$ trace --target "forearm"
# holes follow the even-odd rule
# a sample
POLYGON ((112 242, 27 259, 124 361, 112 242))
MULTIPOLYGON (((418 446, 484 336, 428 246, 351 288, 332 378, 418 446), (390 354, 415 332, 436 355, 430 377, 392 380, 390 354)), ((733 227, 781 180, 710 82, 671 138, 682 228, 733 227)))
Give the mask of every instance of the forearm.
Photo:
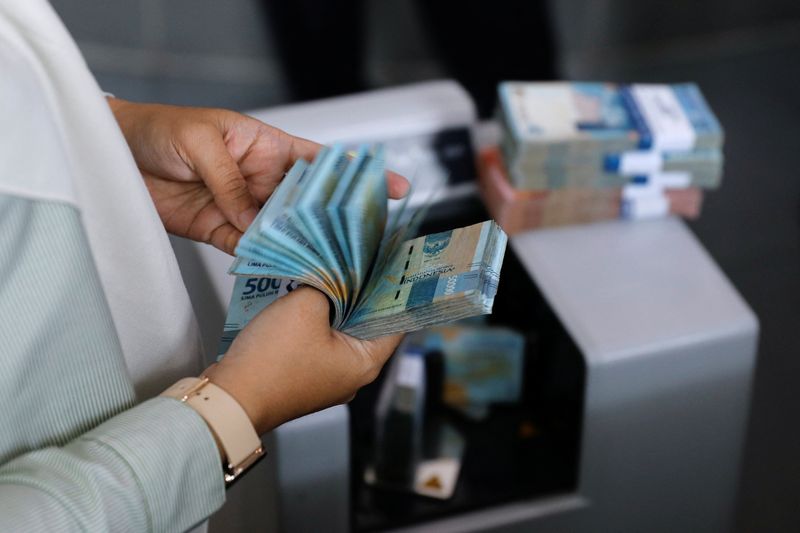
POLYGON ((5 531, 183 531, 207 518, 224 503, 224 488, 220 459, 214 439, 202 418, 190 408, 174 400, 162 398, 151 400, 118 415, 61 447, 51 447, 25 454, 0 467, 0 521, 5 531))
POLYGON ((69 205, 0 196, 0 294, 0 347, 0 400, 6 407, 0 414, 0 531, 125 530, 182 530, 207 517, 222 503, 224 491, 220 458, 210 430, 191 408, 170 399, 154 399, 133 408, 134 393, 116 333, 77 210, 69 205))

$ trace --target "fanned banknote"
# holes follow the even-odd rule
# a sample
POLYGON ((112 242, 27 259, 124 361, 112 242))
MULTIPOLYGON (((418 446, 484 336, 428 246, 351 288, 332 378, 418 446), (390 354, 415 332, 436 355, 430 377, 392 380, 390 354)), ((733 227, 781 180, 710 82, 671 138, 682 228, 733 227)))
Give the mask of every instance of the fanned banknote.
POLYGON ((223 354, 238 332, 262 309, 300 284, 313 286, 329 296, 333 307, 332 327, 363 339, 419 329, 431 325, 491 312, 507 240, 506 233, 491 221, 413 239, 423 212, 407 217, 400 208, 389 218, 385 167, 382 149, 362 147, 355 153, 346 153, 340 145, 321 150, 313 162, 298 161, 287 174, 240 240, 230 273, 238 276, 233 291, 220 350, 223 354))

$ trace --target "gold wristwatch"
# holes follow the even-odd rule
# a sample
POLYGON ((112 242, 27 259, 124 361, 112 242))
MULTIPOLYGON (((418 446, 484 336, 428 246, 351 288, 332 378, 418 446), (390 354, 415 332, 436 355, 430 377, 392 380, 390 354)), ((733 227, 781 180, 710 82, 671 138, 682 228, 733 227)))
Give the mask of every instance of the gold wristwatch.
POLYGON ((240 475, 266 455, 265 451, 249 417, 239 403, 229 394, 221 388, 210 382, 207 377, 191 377, 182 379, 164 391, 161 396, 174 398, 192 407, 207 423, 223 455, 223 468, 226 485, 230 486, 240 475))

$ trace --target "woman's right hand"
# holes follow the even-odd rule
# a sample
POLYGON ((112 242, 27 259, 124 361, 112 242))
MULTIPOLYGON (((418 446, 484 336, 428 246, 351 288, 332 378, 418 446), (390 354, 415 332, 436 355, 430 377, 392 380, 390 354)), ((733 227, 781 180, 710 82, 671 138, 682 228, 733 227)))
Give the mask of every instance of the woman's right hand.
POLYGON ((367 341, 354 338, 329 327, 329 301, 320 291, 309 287, 301 287, 268 306, 240 332, 224 358, 205 373, 210 380, 233 396, 248 414, 258 433, 262 434, 290 420, 334 405, 348 402, 360 388, 374 380, 401 340, 402 335, 394 335, 367 341))
MULTIPOLYGON (((256 216, 259 208, 272 193, 290 167, 300 158, 312 160, 322 145, 292 135, 247 116, 228 110, 135 103, 109 97, 109 104, 130 148, 159 214, 167 230, 174 234, 210 244, 232 255, 241 235, 256 216)), ((387 185, 390 198, 401 198, 409 191, 408 181, 395 173, 387 172, 387 185)))

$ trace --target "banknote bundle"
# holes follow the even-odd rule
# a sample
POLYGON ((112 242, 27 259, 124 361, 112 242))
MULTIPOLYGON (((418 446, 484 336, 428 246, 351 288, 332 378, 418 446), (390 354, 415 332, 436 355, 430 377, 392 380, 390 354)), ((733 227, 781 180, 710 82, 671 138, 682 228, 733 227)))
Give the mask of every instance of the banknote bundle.
POLYGON ((703 188, 716 188, 721 181, 723 162, 722 148, 723 130, 695 83, 669 85, 651 84, 620 85, 589 82, 503 82, 499 87, 498 119, 504 131, 501 145, 511 182, 519 190, 544 190, 587 187, 600 188, 625 186, 632 178, 651 178, 703 188))
POLYGON ((690 219, 698 217, 702 206, 703 192, 697 187, 670 187, 658 182, 629 183, 623 187, 599 188, 584 187, 534 191, 515 189, 511 184, 500 151, 496 148, 486 148, 479 153, 479 190, 490 214, 510 236, 524 230, 574 224, 581 224, 622 218, 627 219, 640 219, 656 217, 668 213, 690 219))
POLYGON ((479 186, 490 213, 509 233, 536 228, 623 218, 636 220, 672 214, 694 219, 699 215, 705 190, 719 187, 723 169, 723 129, 695 84, 653 85, 644 84, 624 85, 590 82, 502 82, 499 87, 499 103, 497 117, 501 132, 499 150, 487 149, 480 156, 479 186))
POLYGON ((525 349, 525 339, 520 333, 505 327, 482 325, 470 325, 461 323, 433 327, 412 335, 408 342, 425 352, 440 352, 444 357, 444 377, 442 401, 472 419, 481 420, 488 416, 490 406, 497 403, 515 403, 520 401, 522 392, 525 349))
POLYGON ((432 358, 411 340, 413 336, 408 336, 398 348, 388 365, 375 408, 374 427, 374 464, 365 468, 364 479, 367 484, 384 489, 397 490, 442 500, 452 498, 457 485, 465 449, 465 437, 459 429, 437 413, 437 392, 441 387, 441 374, 433 370, 432 358))
POLYGON ((374 463, 365 469, 364 480, 370 485, 445 500, 454 496, 463 462, 466 440, 459 427, 466 421, 480 423, 490 418, 492 406, 516 404, 522 401, 525 363, 525 337, 510 328, 488 325, 474 318, 453 324, 435 326, 406 336, 389 363, 375 407, 374 430, 374 463), (443 416, 442 405, 450 407, 465 417, 457 426, 448 414, 443 416))
POLYGON ((367 339, 398 332, 412 331, 435 324, 491 312, 507 240, 504 231, 493 221, 414 238, 422 212, 406 217, 402 207, 389 214, 383 148, 362 146, 356 152, 346 153, 341 145, 322 149, 312 163, 300 160, 291 168, 240 240, 235 252, 236 258, 229 272, 237 276, 220 349, 222 354, 236 335, 259 311, 300 284, 315 287, 328 296, 332 304, 332 327, 357 337, 367 339))

